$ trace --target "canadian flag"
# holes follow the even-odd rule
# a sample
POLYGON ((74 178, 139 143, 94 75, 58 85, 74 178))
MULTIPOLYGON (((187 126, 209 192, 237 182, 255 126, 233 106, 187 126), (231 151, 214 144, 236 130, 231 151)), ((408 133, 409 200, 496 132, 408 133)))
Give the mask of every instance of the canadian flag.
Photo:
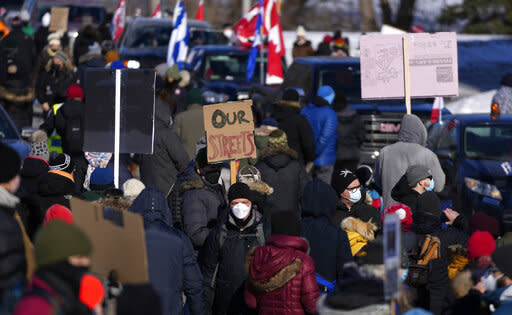
POLYGON ((438 122, 440 115, 440 113, 444 107, 444 101, 443 97, 436 97, 433 104, 431 115, 430 119, 432 123, 434 123, 438 122))
POLYGON ((200 0, 198 8, 196 15, 196 20, 204 21, 204 1, 202 0, 200 0))
MULTIPOLYGON (((268 62, 266 80, 266 84, 278 84, 283 82, 283 73, 281 59, 285 54, 284 40, 283 39, 282 30, 275 0, 264 0, 264 13, 263 34, 268 34, 268 62)), ((235 34, 237 39, 242 46, 246 48, 251 48, 254 37, 255 30, 258 12, 259 12, 259 4, 255 4, 248 12, 235 26, 235 34)))
POLYGON ((118 40, 121 36, 123 32, 125 24, 126 16, 126 11, 125 0, 120 0, 116 9, 114 13, 112 21, 113 21, 112 26, 112 37, 114 42, 118 40))
POLYGON ((158 4, 155 9, 151 17, 152 18, 162 18, 162 14, 160 6, 160 4, 158 4))

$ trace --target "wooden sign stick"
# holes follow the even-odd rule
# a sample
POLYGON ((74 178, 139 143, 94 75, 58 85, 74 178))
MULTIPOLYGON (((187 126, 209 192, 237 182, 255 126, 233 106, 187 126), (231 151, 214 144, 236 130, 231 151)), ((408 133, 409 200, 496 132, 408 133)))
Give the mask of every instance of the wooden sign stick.
POLYGON ((404 82, 406 110, 406 114, 411 114, 411 100, 410 79, 409 54, 409 49, 408 36, 406 33, 403 37, 403 43, 404 77, 404 82))

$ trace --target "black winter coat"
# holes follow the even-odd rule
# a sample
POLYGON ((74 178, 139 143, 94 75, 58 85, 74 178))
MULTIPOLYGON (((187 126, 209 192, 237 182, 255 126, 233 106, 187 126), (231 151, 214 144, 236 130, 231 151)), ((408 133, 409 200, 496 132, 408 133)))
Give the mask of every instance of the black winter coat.
POLYGON ((275 104, 272 116, 278 122, 279 128, 286 133, 289 147, 298 153, 298 160, 304 163, 315 161, 315 142, 313 130, 307 118, 299 113, 301 109, 298 102, 294 102, 280 101, 275 104))
POLYGON ((75 83, 75 77, 72 71, 64 65, 64 68, 58 71, 52 68, 52 62, 51 59, 45 67, 45 71, 43 71, 38 79, 36 87, 36 96, 40 103, 48 102, 50 107, 55 104, 65 101, 66 97, 66 92, 69 86, 75 83))
POLYGON ((39 193, 41 198, 40 207, 42 217, 44 217, 48 208, 55 204, 59 204, 64 206, 70 208, 69 200, 75 191, 75 184, 70 174, 60 171, 51 170, 47 174, 41 181, 39 188, 39 193))
POLYGON ((338 120, 337 130, 338 134, 337 143, 337 154, 336 159, 337 161, 344 160, 358 160, 360 157, 360 148, 365 139, 365 130, 363 122, 358 113, 353 109, 347 106, 342 110, 336 112, 338 120))
POLYGON ((271 210, 291 210, 300 213, 299 202, 303 191, 306 184, 310 179, 303 166, 297 159, 297 153, 291 149, 283 148, 269 148, 262 153, 261 160, 254 166, 261 171, 262 180, 270 186, 274 188, 274 192, 266 198, 265 213, 273 212, 271 210))
POLYGON ((441 246, 440 258, 430 262, 429 267, 429 279, 426 288, 419 288, 419 292, 420 306, 430 310, 433 314, 437 315, 453 304, 455 296, 451 287, 447 268, 451 261, 451 257, 449 249, 450 246, 459 244, 465 247, 469 238, 467 226, 467 221, 463 215, 459 215, 452 226, 445 229, 440 228, 442 227, 440 218, 422 211, 418 211, 413 214, 413 231, 417 234, 418 240, 418 245, 423 243, 426 233, 440 238, 441 246))
POLYGON ((248 310, 245 307, 243 295, 244 283, 247 277, 245 266, 245 260, 251 249, 256 246, 263 245, 258 242, 257 229, 259 228, 263 229, 262 215, 258 212, 253 210, 252 215, 243 230, 236 226, 235 222, 231 215, 228 215, 228 219, 225 223, 226 232, 224 242, 221 249, 219 239, 221 234, 222 224, 217 225, 210 233, 199 255, 199 262, 204 278, 205 287, 209 289, 217 264, 219 264, 218 272, 215 283, 215 299, 213 305, 213 314, 247 314, 248 310))
POLYGON ((410 207, 412 212, 416 212, 416 205, 418 198, 420 195, 418 192, 409 187, 406 176, 404 174, 393 188, 391 192, 391 195, 393 199, 406 205, 410 207))
POLYGON ((195 257, 195 253, 188 237, 182 232, 173 228, 165 196, 162 192, 154 188, 146 188, 130 206, 130 211, 143 215, 146 240, 146 247, 148 259, 148 267, 150 282, 160 296, 162 302, 163 314, 167 315, 174 314, 183 314, 183 304, 182 293, 185 294, 191 315, 206 314, 206 310, 203 289, 203 279, 195 257))
POLYGON ((71 119, 76 117, 80 122, 82 137, 80 141, 83 145, 84 111, 84 103, 78 100, 74 99, 68 99, 60 108, 57 113, 55 117, 55 128, 57 132, 62 138, 62 147, 64 152, 71 155, 78 155, 82 153, 82 151, 73 151, 69 148, 73 145, 68 141, 69 135, 68 137, 66 128, 67 124, 71 119))
POLYGON ((48 41, 47 38, 49 34, 49 27, 45 27, 41 25, 37 30, 34 35, 34 39, 35 47, 36 54, 40 54, 43 49, 47 44, 48 41))
POLYGON ((26 89, 31 86, 33 77, 33 71, 36 61, 35 45, 31 37, 23 33, 21 27, 12 27, 11 32, 4 39, 0 41, 0 84, 6 87, 17 94, 22 94, 26 93, 26 89), (13 57, 17 70, 15 74, 7 74, 7 59, 9 59, 13 57))
POLYGON ((325 279, 331 282, 341 278, 344 264, 353 260, 350 246, 346 232, 338 226, 333 225, 330 221, 336 210, 336 194, 330 186, 319 180, 314 180, 306 185, 302 198, 302 234, 308 241, 310 245, 310 254, 315 264, 315 271, 325 279))
MULTIPOLYGON (((362 196, 361 200, 353 205, 349 210, 346 205, 338 198, 336 208, 336 212, 332 218, 331 222, 338 227, 345 218, 350 216, 359 217, 357 213, 378 213, 378 209, 375 208, 369 205, 364 202, 364 197, 367 191, 363 190, 361 192, 362 196)), ((380 222, 374 222, 372 223, 378 223, 380 226, 380 222)), ((368 219, 364 219, 363 221, 368 221, 368 219)))

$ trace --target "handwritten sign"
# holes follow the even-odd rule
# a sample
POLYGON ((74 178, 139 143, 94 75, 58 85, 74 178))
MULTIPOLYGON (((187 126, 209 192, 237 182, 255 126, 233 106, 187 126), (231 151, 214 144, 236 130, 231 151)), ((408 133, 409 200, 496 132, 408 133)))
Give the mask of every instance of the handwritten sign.
POLYGON ((207 138, 207 148, 208 162, 215 162, 256 157, 256 147, 254 141, 254 126, 252 110, 252 100, 241 102, 232 102, 220 104, 208 105, 203 107, 204 124, 207 138))
POLYGON ((69 8, 67 7, 52 7, 51 10, 51 19, 49 29, 50 32, 62 31, 63 32, 67 31, 68 26, 69 8))
POLYGON ((458 96, 458 69, 456 33, 451 33, 437 33, 433 34, 423 33, 402 35, 398 34, 388 35, 374 34, 362 36, 360 41, 361 55, 361 86, 363 99, 395 99, 404 98, 404 76, 402 36, 408 36, 409 42, 409 58, 411 98, 418 98, 444 96, 458 96))

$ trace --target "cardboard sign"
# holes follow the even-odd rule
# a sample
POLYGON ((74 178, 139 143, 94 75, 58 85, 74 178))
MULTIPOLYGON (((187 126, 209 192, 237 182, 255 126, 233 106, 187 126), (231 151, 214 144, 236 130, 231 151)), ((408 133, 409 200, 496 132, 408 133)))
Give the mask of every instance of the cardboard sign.
POLYGON ((67 7, 51 7, 51 19, 49 27, 49 31, 52 32, 60 31, 65 32, 67 31, 68 26, 69 8, 67 7))
POLYGON ((89 237, 93 245, 93 252, 91 258, 92 262, 91 271, 103 277, 107 277, 112 270, 116 271, 118 279, 121 283, 147 283, 149 280, 145 238, 143 222, 142 216, 125 211, 108 209, 106 212, 102 206, 96 203, 87 202, 76 198, 71 198, 71 206, 75 224, 83 230, 89 237))
MULTIPOLYGON (((123 69, 121 73, 120 132, 120 153, 133 153, 152 154, 154 138, 155 92, 155 71, 147 69, 123 69)), ((115 114, 115 70, 107 69, 91 69, 86 72, 85 89, 86 101, 84 127, 84 142, 83 151, 88 152, 114 152, 115 114)))
POLYGON ((363 35, 360 40, 361 58, 361 79, 362 99, 395 99, 404 98, 405 94, 404 87, 404 57, 402 41, 402 36, 408 36, 408 49, 410 73, 411 98, 419 98, 443 96, 458 96, 458 70, 456 33, 437 33, 433 34, 421 33, 403 35, 383 35, 379 34, 363 35))
POLYGON ((384 222, 384 253, 383 251, 386 274, 384 285, 385 295, 386 300, 389 300, 397 298, 399 293, 399 273, 401 250, 401 224, 398 215, 394 214, 385 215, 384 222))
POLYGON ((252 100, 241 102, 233 102, 203 106, 204 125, 207 137, 207 146, 208 162, 215 162, 256 157, 256 147, 254 141, 254 126, 252 110, 252 100))

